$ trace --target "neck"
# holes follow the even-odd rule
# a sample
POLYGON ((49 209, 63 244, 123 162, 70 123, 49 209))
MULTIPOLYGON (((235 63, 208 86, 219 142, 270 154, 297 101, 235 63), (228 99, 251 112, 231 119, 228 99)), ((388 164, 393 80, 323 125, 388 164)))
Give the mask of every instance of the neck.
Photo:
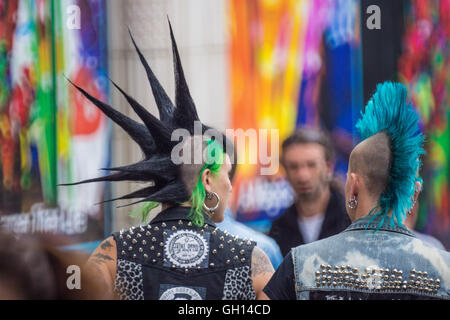
POLYGON ((404 223, 407 227, 408 229, 413 230, 414 230, 415 224, 415 223, 414 219, 410 216, 408 216, 404 222, 404 223))
MULTIPOLYGON (((192 203, 190 202, 185 202, 180 204, 181 207, 192 207, 192 203)), ((214 221, 213 216, 214 218, 214 214, 210 214, 210 213, 204 210, 201 211, 208 216, 208 217, 214 221)))
POLYGON ((318 197, 314 199, 306 199, 302 198, 302 199, 298 198, 295 203, 296 205, 297 213, 298 217, 311 217, 320 214, 325 213, 330 199, 331 194, 329 186, 326 186, 322 192, 319 192, 318 197))
POLYGON ((354 211, 353 220, 352 222, 360 218, 368 215, 369 213, 373 208, 378 206, 378 200, 374 200, 362 194, 358 194, 358 203, 357 207, 354 211))

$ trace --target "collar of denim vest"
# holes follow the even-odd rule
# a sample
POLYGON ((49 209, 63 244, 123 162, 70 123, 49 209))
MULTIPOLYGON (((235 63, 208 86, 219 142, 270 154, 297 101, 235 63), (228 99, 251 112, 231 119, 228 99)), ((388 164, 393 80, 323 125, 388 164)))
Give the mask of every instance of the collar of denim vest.
POLYGON ((394 223, 392 227, 390 220, 390 216, 386 218, 381 227, 379 227, 382 217, 377 215, 374 219, 374 215, 370 214, 362 217, 353 222, 348 228, 344 230, 344 232, 356 230, 365 230, 380 231, 384 231, 400 233, 410 236, 415 237, 413 233, 404 225, 402 226, 398 226, 394 223))
MULTIPOLYGON (((152 224, 162 222, 173 221, 177 220, 190 221, 188 217, 191 207, 175 206, 166 209, 160 212, 150 223, 152 224)), ((209 216, 204 213, 203 212, 204 219, 204 223, 209 225, 213 227, 216 227, 215 223, 213 222, 209 216)))

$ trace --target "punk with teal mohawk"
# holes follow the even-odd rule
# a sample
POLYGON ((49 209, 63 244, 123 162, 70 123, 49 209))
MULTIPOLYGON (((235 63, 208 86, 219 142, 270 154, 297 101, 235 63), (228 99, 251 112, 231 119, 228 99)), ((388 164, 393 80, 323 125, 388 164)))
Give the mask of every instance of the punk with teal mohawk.
POLYGON ((388 136, 390 144, 390 156, 389 177, 385 188, 380 197, 378 206, 370 212, 374 215, 371 221, 377 216, 381 216, 380 228, 391 209, 392 211, 390 222, 391 226, 397 225, 402 226, 408 212, 414 205, 413 200, 416 182, 421 180, 418 176, 418 172, 421 165, 421 157, 425 152, 423 148, 424 136, 420 131, 418 125, 419 117, 407 97, 407 91, 404 85, 399 83, 385 82, 378 85, 375 93, 367 104, 356 125, 356 127, 363 141, 379 133, 384 133, 388 136))

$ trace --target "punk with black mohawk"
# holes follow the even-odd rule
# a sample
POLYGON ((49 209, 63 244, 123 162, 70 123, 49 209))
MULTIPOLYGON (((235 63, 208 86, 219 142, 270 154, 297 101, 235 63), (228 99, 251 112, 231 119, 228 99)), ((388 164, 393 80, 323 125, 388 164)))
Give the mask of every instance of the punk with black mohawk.
POLYGON ((169 23, 172 44, 175 78, 175 106, 171 101, 158 81, 130 33, 131 39, 146 71, 159 112, 159 119, 150 113, 116 84, 112 82, 125 98, 143 123, 136 122, 93 96, 77 85, 71 82, 80 92, 104 113, 127 132, 142 150, 145 159, 131 165, 103 169, 113 172, 108 175, 67 185, 105 181, 132 181, 147 182, 151 185, 112 200, 139 199, 131 204, 144 202, 149 209, 156 203, 163 203, 163 209, 151 222, 114 233, 99 245, 87 262, 86 271, 94 273, 106 298, 135 299, 214 299, 254 299, 260 294, 273 273, 273 268, 265 253, 256 247, 256 243, 248 239, 241 239, 217 228, 215 222, 222 222, 231 188, 230 176, 232 169, 231 163, 234 159, 233 143, 218 131, 201 123, 185 79, 172 29, 169 23), (175 136, 184 138, 181 142, 171 139, 175 136))
MULTIPOLYGON (((150 113, 132 97, 110 79, 112 83, 122 94, 143 123, 136 122, 113 108, 109 105, 95 98, 78 85, 69 80, 68 81, 106 115, 128 133, 131 138, 138 144, 144 155, 144 159, 131 165, 109 168, 101 168, 114 173, 101 177, 60 185, 67 186, 95 182, 104 182, 131 181, 148 182, 152 185, 123 196, 103 202, 140 198, 137 202, 130 203, 125 206, 143 202, 179 204, 190 200, 191 187, 187 186, 181 177, 181 164, 176 165, 171 158, 173 149, 180 141, 171 141, 173 131, 179 129, 187 130, 190 135, 194 135, 196 125, 201 125, 201 135, 209 136, 216 141, 213 146, 229 152, 230 157, 233 158, 233 143, 218 131, 201 123, 197 111, 186 82, 172 28, 169 21, 170 34, 172 43, 173 59, 175 78, 175 106, 171 101, 150 67, 136 43, 130 31, 129 32, 132 42, 145 69, 159 112, 159 119, 150 113)), ((191 214, 195 223, 202 220, 201 214, 191 214)))

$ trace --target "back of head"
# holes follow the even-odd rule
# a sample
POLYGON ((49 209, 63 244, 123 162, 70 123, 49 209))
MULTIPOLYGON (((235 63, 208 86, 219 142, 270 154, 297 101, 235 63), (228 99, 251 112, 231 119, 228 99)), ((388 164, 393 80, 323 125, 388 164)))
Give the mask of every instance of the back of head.
POLYGON ((402 84, 386 82, 377 86, 377 90, 370 100, 356 125, 360 133, 363 142, 356 147, 350 159, 350 169, 359 171, 368 181, 368 187, 375 196, 379 195, 379 210, 375 211, 375 216, 382 215, 381 225, 391 209, 392 210, 391 225, 397 224, 402 225, 407 213, 413 206, 413 199, 416 182, 421 180, 417 175, 421 162, 421 157, 425 152, 423 148, 424 137, 420 132, 418 124, 419 117, 410 103, 407 99, 407 90, 402 84))
POLYGON ((200 176, 201 170, 207 165, 211 165, 215 164, 220 166, 215 167, 211 167, 217 170, 224 161, 224 155, 227 154, 230 158, 230 160, 233 159, 234 147, 231 141, 226 137, 214 129, 214 135, 209 134, 189 136, 181 143, 179 153, 174 149, 172 155, 172 161, 176 157, 180 158, 176 161, 180 163, 180 175, 188 193, 191 194, 200 176))
POLYGON ((359 174, 363 179, 368 192, 371 197, 378 199, 386 187, 389 181, 389 177, 391 161, 390 139, 387 132, 380 132, 363 141, 355 147, 350 156, 349 163, 349 168, 350 172, 359 174))
POLYGON ((0 227, 0 300, 38 300, 65 300, 98 299, 104 297, 104 292, 96 280, 97 274, 82 268, 88 258, 87 253, 63 250, 57 247, 56 243, 68 240, 61 236, 33 235, 22 235, 18 236, 5 230, 0 227), (69 267, 80 267, 79 289, 73 290, 69 288, 69 267))
POLYGON ((37 241, 30 236, 24 236, 19 240, 14 234, 8 233, 0 228, 0 299, 54 299, 57 297, 56 292, 56 284, 49 260, 37 241))

